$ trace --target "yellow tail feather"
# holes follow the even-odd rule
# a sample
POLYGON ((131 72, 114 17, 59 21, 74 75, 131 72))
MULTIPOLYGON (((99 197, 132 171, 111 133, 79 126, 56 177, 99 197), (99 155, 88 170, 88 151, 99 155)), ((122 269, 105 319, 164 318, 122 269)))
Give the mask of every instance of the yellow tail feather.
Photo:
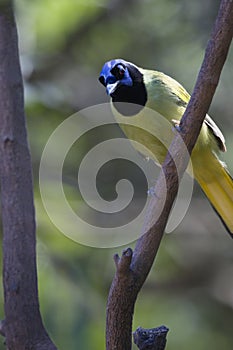
POLYGON ((232 238, 233 238, 233 180, 224 166, 214 154, 211 155, 206 164, 203 172, 203 167, 199 168, 200 170, 194 168, 195 178, 198 182, 207 197, 219 216, 226 227, 232 238))

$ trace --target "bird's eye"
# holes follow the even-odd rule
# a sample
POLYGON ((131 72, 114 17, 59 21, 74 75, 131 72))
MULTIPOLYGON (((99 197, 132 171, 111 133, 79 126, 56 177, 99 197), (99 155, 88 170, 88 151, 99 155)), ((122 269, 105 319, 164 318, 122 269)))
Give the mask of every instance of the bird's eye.
POLYGON ((120 80, 123 79, 125 72, 126 69, 125 68, 122 64, 117 64, 119 65, 114 66, 111 71, 111 73, 118 79, 116 80, 120 80))
POLYGON ((146 336, 148 336, 146 331, 142 331, 141 333, 141 337, 144 339, 148 337, 146 336))

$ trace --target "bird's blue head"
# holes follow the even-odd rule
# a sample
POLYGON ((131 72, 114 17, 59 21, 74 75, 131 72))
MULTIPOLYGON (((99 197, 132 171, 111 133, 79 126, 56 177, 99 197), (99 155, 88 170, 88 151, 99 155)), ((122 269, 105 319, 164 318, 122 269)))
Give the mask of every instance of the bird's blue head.
POLYGON ((100 74, 99 81, 106 87, 107 94, 111 96, 111 100, 113 104, 117 111, 123 115, 128 116, 134 115, 140 112, 146 104, 147 100, 147 93, 146 88, 143 77, 143 70, 139 68, 135 65, 122 59, 115 59, 105 63, 100 74))
POLYGON ((112 96, 118 87, 123 85, 125 86, 129 86, 129 87, 133 85, 133 81, 128 68, 129 63, 122 59, 115 59, 105 63, 102 69, 99 77, 99 81, 106 87, 106 91, 108 95, 112 96))

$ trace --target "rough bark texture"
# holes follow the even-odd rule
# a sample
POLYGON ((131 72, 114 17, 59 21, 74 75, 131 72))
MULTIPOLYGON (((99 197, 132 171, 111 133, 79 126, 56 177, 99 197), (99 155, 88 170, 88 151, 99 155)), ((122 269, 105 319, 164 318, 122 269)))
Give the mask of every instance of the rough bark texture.
POLYGON ((43 326, 39 310, 37 282, 35 242, 35 219, 30 155, 27 140, 24 112, 23 87, 21 73, 19 64, 17 34, 12 8, 11 1, 2 1, 0 5, 0 121, 0 176, 3 231, 3 274, 5 318, 3 332, 6 338, 7 349, 12 350, 40 349, 55 350, 56 348, 49 338, 43 326))
MULTIPOLYGON (((163 165, 162 170, 166 179, 166 187, 164 183, 162 172, 161 172, 155 188, 156 197, 150 199, 146 221, 142 235, 137 242, 134 252, 130 249, 124 251, 121 258, 115 255, 116 268, 116 272, 110 289, 107 308, 106 343, 107 350, 131 350, 132 322, 134 306, 137 296, 151 268, 161 241, 171 208, 176 196, 178 188, 178 183, 177 170, 179 173, 179 177, 182 176, 188 163, 184 148, 181 143, 179 137, 175 137, 170 147, 169 152, 163 165), (156 212, 160 213, 161 204, 163 209, 159 219, 154 223, 152 218, 157 217, 156 212), (160 201, 164 193, 167 193, 166 202, 160 201), (176 167, 173 159, 175 158, 176 162, 176 167)), ((192 96, 180 125, 181 130, 180 134, 185 142, 188 150, 191 153, 200 131, 203 121, 208 110, 218 83, 222 68, 224 64, 232 38, 233 32, 233 1, 229 0, 222 0, 217 18, 206 51, 202 66, 192 96)))
POLYGON ((144 350, 148 349, 149 350, 165 350, 166 344, 166 337, 169 330, 168 328, 164 326, 154 328, 150 329, 145 329, 139 326, 133 334, 134 342, 140 350, 144 350))

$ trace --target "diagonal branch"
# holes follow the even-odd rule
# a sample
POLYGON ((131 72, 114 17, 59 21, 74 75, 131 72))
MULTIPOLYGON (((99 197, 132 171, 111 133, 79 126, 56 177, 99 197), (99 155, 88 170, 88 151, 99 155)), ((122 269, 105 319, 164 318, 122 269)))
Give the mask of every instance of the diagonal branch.
POLYGON ((23 86, 19 62, 17 33, 13 13, 11 1, 6 0, 0 4, 0 121, 0 174, 1 196, 3 231, 3 273, 4 295, 5 321, 1 325, 2 334, 6 337, 7 348, 21 350, 29 349, 42 350, 57 350, 47 334, 43 326, 39 309, 37 282, 35 242, 35 217, 33 201, 33 193, 31 164, 26 132, 24 110, 23 86))
MULTIPOLYGON (((180 179, 183 174, 188 163, 184 148, 180 141, 180 135, 174 137, 155 188, 156 197, 151 198, 143 232, 137 243, 131 259, 125 259, 125 253, 124 251, 122 257, 117 259, 117 269, 110 289, 107 308, 107 318, 106 341, 107 350, 131 350, 132 321, 134 306, 137 296, 150 270, 156 256, 172 206, 177 194, 178 188, 178 178, 177 171, 180 179), (168 194, 164 203, 160 200, 166 192, 168 194), (156 214, 161 212, 162 207, 162 213, 154 224, 153 218, 159 216, 156 214), (166 182, 163 181, 165 176, 166 182)), ((201 127, 214 95, 233 35, 233 0, 222 0, 220 6, 217 18, 206 49, 205 55, 192 96, 182 119, 180 126, 180 133, 187 147, 189 153, 191 153, 199 134, 201 127)))

